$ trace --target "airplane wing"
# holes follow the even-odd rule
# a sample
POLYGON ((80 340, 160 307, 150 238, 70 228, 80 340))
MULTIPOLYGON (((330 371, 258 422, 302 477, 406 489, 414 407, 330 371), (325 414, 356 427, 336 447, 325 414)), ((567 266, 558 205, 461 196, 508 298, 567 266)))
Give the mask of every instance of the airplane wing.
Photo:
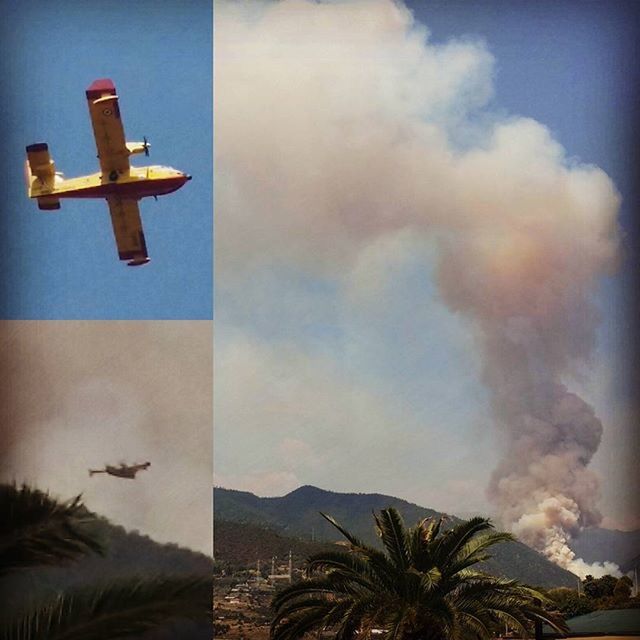
POLYGON ((117 95, 113 82, 108 79, 101 79, 93 82, 86 91, 92 125, 96 142, 98 157, 103 175, 114 176, 117 180, 117 173, 127 173, 130 167, 129 160, 129 152, 127 148, 123 126, 121 121, 117 95))
POLYGON ((149 262, 147 250, 137 200, 129 199, 122 199, 118 197, 109 197, 107 200, 117 247, 120 260, 128 260, 128 266, 137 266, 149 262))

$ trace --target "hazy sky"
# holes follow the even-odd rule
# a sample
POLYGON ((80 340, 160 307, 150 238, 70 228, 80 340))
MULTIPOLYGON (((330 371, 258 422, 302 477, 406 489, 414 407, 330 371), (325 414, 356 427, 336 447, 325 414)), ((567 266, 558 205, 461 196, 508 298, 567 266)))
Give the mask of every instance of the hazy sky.
POLYGON ((69 0, 53 3, 30 0, 18 3, 1 0, 0 52, 3 93, 2 118, 3 150, 0 231, 3 240, 0 256, 2 298, 0 317, 11 319, 211 319, 212 308, 212 5, 208 2, 185 3, 174 0, 163 2, 161 11, 153 0, 103 2, 95 0, 80 3, 69 0), (59 212, 43 212, 26 195, 23 172, 26 145, 47 141, 57 169, 70 178, 98 171, 95 145, 85 95, 86 88, 97 78, 112 78, 117 89, 127 141, 140 141, 146 135, 151 144, 150 157, 133 156, 133 165, 169 165, 192 175, 194 179, 174 194, 142 200, 140 208, 151 263, 135 270, 118 260, 108 209, 105 200, 63 200, 59 212))
POLYGON ((0 411, 0 434, 3 445, 2 480, 26 481, 65 500, 81 493, 88 507, 130 530, 135 528, 161 542, 172 542, 211 554, 211 487, 212 410, 211 401, 212 371, 212 329, 210 321, 0 321, 0 367, 4 381, 0 411), (151 461, 150 468, 139 473, 134 481, 100 474, 89 478, 88 469, 101 469, 106 464, 129 463, 151 461))
POLYGON ((564 532, 598 520, 598 507, 609 526, 640 526, 636 503, 634 407, 624 391, 620 345, 625 339, 625 240, 615 221, 627 218, 632 186, 626 145, 630 94, 625 78, 635 69, 625 57, 632 42, 622 3, 618 14, 579 9, 595 3, 563 3, 566 13, 522 3, 420 3, 416 15, 400 4, 379 0, 319 3, 286 0, 277 4, 216 2, 215 95, 216 300, 215 471, 217 484, 273 496, 307 483, 339 491, 383 492, 454 513, 508 511, 505 482, 486 493, 498 464, 514 493, 538 495, 529 485, 537 477, 555 477, 539 490, 555 492, 568 503, 558 507, 541 494, 535 507, 513 498, 520 512, 507 518, 524 529, 556 508, 564 532), (556 430, 544 445, 523 446, 521 434, 545 433, 542 423, 556 430), (517 453, 526 456, 521 465, 507 466, 517 453))

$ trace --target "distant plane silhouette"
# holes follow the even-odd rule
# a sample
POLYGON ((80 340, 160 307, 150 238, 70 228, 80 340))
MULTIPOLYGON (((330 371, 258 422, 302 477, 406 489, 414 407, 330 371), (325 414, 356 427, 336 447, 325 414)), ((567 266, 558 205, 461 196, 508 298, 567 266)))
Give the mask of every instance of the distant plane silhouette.
POLYGON ((149 462, 145 462, 140 464, 128 465, 122 462, 119 466, 107 465, 106 464, 105 469, 97 470, 89 470, 89 475, 92 476, 95 474, 104 473, 122 478, 135 479, 136 473, 139 471, 147 469, 151 463, 149 462))

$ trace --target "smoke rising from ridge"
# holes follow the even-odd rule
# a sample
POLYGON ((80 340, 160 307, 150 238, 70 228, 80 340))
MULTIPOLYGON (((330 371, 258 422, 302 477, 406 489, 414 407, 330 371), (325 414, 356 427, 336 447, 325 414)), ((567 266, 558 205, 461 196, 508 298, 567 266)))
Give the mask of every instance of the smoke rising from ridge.
POLYGON ((217 282, 224 287, 239 287, 254 269, 285 265, 338 280, 347 289, 359 256, 381 239, 406 231, 436 246, 437 284, 450 311, 463 314, 474 328, 484 358, 482 374, 505 448, 488 490, 506 526, 563 567, 583 570, 570 549, 570 538, 583 527, 598 524, 598 477, 587 468, 601 440, 602 424, 589 405, 571 391, 571 381, 592 358, 598 317, 593 298, 599 278, 616 267, 618 194, 608 176, 598 168, 572 161, 546 127, 530 118, 499 117, 491 110, 493 59, 483 42, 466 40, 432 45, 426 29, 414 23, 410 12, 397 3, 380 0, 344 3, 313 3, 302 0, 287 0, 271 5, 218 4, 216 22, 216 122, 217 282))

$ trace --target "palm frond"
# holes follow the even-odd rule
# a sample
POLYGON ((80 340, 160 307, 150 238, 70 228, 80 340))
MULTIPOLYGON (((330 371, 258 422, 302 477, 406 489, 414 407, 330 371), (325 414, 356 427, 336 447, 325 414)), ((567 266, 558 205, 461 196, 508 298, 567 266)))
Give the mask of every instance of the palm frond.
POLYGON ((374 518, 384 546, 396 567, 401 570, 405 570, 409 564, 409 540, 401 516, 395 508, 381 509, 379 516, 374 513, 374 518))
POLYGON ((336 633, 335 640, 350 640, 363 631, 368 627, 372 627, 375 623, 379 613, 389 603, 377 594, 363 597, 358 600, 353 602, 348 609, 344 611, 341 621, 336 627, 336 633))
POLYGON ((480 533, 493 528, 489 519, 479 517, 475 517, 454 527, 446 532, 433 542, 433 555, 434 561, 444 573, 446 567, 453 561, 459 551, 467 542, 480 533))
POLYGON ((516 540, 512 534, 504 532, 492 532, 476 536, 469 540, 460 548, 452 559, 449 569, 451 573, 461 571, 473 565, 491 558, 491 554, 486 552, 488 548, 504 542, 512 542, 516 540))
POLYGON ((208 577, 197 576, 193 577, 160 577, 153 579, 122 579, 98 588, 80 588, 61 594, 56 598, 21 614, 11 621, 0 622, 0 640, 103 640, 107 638, 115 640, 165 626, 179 619, 198 621, 210 621, 212 606, 212 583, 208 577))
POLYGON ((391 590, 397 582, 399 574, 398 568, 385 553, 365 543, 353 535, 343 527, 332 517, 320 512, 320 514, 332 524, 351 544, 352 551, 368 562, 371 572, 375 573, 377 580, 391 590))
POLYGON ((362 548, 366 548, 370 545, 368 545, 356 537, 336 521, 333 517, 322 512, 319 512, 321 516, 327 520, 331 524, 351 543, 352 547, 356 549, 362 548))
POLYGON ((271 607, 277 612, 284 607, 293 599, 313 597, 320 595, 334 596, 340 594, 339 584, 328 576, 323 576, 304 580, 287 586, 283 590, 276 593, 271 602, 271 607))
POLYGON ((480 617, 471 613, 461 612, 458 614, 461 619, 461 624, 469 628, 474 636, 480 638, 486 638, 490 637, 491 633, 485 621, 483 621, 480 617))
MULTIPOLYGON (((272 620, 272 625, 276 626, 287 620, 295 617, 301 612, 312 609, 318 611, 323 610, 326 616, 335 605, 335 601, 331 600, 326 597, 309 596, 305 598, 289 599, 284 606, 279 608, 277 613, 272 620)), ((337 601, 340 603, 344 601, 337 601)))
POLYGON ((436 567, 432 567, 430 570, 426 571, 419 572, 420 580, 420 586, 422 591, 426 593, 432 591, 435 587, 439 585, 442 576, 440 570, 436 567))
POLYGON ((410 529, 408 535, 410 556, 413 565, 418 569, 422 571, 427 570, 435 564, 433 556, 433 552, 436 545, 434 544, 440 532, 445 516, 437 518, 426 518, 421 521, 414 527, 410 529))
POLYGON ((366 561, 359 555, 342 551, 323 551, 309 557, 306 562, 306 569, 308 576, 317 571, 330 570, 339 570, 350 573, 367 574, 370 568, 366 561))
POLYGON ((406 623, 406 617, 407 611, 406 607, 399 607, 388 624, 385 635, 385 640, 400 640, 403 636, 403 628, 406 623))
POLYGON ((0 576, 17 570, 38 566, 60 565, 91 553, 104 554, 105 547, 97 528, 97 518, 83 506, 81 495, 64 502, 55 499, 47 493, 24 485, 20 486, 3 484, 0 489, 0 576))
POLYGON ((375 590, 381 583, 376 572, 372 571, 371 566, 365 559, 357 555, 338 551, 330 551, 320 553, 310 557, 307 561, 306 571, 308 576, 312 575, 319 572, 328 572, 335 578, 339 577, 345 580, 350 580, 364 588, 370 590, 375 590))
POLYGON ((326 606, 317 607, 311 606, 285 619, 273 620, 271 627, 271 637, 275 640, 299 640, 306 633, 315 628, 322 628, 325 615, 326 615, 326 606))

